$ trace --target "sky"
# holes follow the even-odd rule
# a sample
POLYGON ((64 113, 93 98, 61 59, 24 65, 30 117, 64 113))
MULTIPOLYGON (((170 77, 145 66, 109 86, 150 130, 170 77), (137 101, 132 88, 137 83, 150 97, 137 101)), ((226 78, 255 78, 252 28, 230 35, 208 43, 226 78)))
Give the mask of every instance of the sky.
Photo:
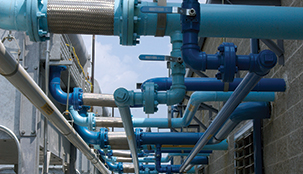
MULTIPOLYGON (((138 58, 140 54, 146 54, 169 55, 171 50, 170 37, 164 37, 142 36, 140 38, 140 43, 135 46, 124 46, 120 45, 119 36, 100 36, 96 36, 95 51, 95 78, 98 82, 101 88, 102 93, 113 94, 116 89, 122 86, 128 90, 140 91, 136 89, 136 83, 141 83, 148 79, 158 77, 168 77, 168 72, 166 62, 158 62, 142 61, 138 58)), ((157 113, 150 115, 150 117, 167 117, 167 106, 160 105, 157 113)), ((92 35, 82 35, 88 51, 91 55, 92 45, 92 35)), ((141 117, 146 118, 146 114, 143 111, 143 107, 138 109, 132 109, 132 113, 133 117, 141 117)), ((116 109, 114 115, 118 117, 120 115, 116 109)), ((168 0, 168 2, 182 2, 177 0, 168 0)), ((200 2, 205 2, 205 0, 201 0, 200 2)))

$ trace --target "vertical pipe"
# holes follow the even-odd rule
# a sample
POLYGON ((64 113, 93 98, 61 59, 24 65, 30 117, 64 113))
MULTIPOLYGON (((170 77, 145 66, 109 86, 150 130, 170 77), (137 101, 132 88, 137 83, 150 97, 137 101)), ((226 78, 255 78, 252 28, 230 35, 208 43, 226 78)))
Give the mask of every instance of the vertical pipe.
MULTIPOLYGON (((45 116, 44 119, 44 149, 43 154, 44 158, 43 169, 43 174, 47 174, 48 172, 48 162, 47 158, 48 146, 48 121, 45 116)), ((50 46, 50 42, 49 39, 46 43, 46 51, 45 68, 45 92, 46 96, 48 96, 49 90, 49 62, 50 46)))
MULTIPOLYGON (((253 136, 254 154, 254 172, 257 174, 262 174, 263 172, 262 166, 263 166, 262 151, 262 147, 261 128, 261 119, 254 119, 253 122, 253 136)), ((257 39, 252 39, 250 40, 251 44, 251 53, 257 54, 259 51, 258 47, 259 45, 259 40, 257 39)))
POLYGON ((95 67, 94 69, 95 63, 95 35, 93 35, 92 38, 92 63, 91 67, 92 65, 91 74, 91 79, 92 87, 91 92, 94 93, 94 75, 95 67))
POLYGON ((202 149, 208 142, 213 136, 221 127, 235 109, 251 90, 259 81, 262 77, 262 76, 252 73, 249 72, 242 81, 231 96, 227 101, 216 117, 208 128, 199 140, 189 155, 181 166, 180 168, 180 172, 183 172, 187 166, 202 149))
POLYGON ((262 146, 261 129, 261 119, 254 119, 253 122, 253 135, 254 153, 254 170, 255 174, 263 174, 263 167, 262 150, 262 146))

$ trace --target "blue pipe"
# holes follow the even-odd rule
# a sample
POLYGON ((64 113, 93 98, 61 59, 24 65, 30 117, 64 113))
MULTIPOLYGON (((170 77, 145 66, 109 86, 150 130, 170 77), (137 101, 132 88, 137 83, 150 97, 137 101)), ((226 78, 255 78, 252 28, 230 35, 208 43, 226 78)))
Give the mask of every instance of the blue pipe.
POLYGON ((241 103, 230 116, 228 120, 227 120, 219 131, 215 134, 213 139, 210 141, 214 143, 219 142, 227 138, 227 137, 239 123, 246 120, 255 119, 266 119, 270 118, 270 110, 271 112, 270 104, 266 102, 248 102, 244 103, 241 103))
POLYGON ((32 41, 44 41, 50 39, 47 36, 48 29, 47 16, 47 0, 42 0, 44 1, 38 0, 0 0, 0 5, 1 3, 0 10, 1 11, 0 18, 0 28, 7 30, 26 31, 32 41))
MULTIPOLYGON (((226 90, 226 86, 222 81, 215 79, 217 78, 185 78, 185 81, 186 91, 234 91, 238 85, 239 85, 242 80, 242 78, 235 78, 234 81, 228 84, 228 88, 226 90)), ((285 79, 274 79, 271 78, 267 79, 261 79, 257 85, 252 89, 252 91, 265 92, 284 92, 286 89, 286 84, 284 80, 285 79)), ((158 78, 154 78, 146 80, 142 85, 142 87, 145 83, 150 82, 157 84, 157 90, 160 91, 165 91, 167 90, 171 87, 172 83, 172 79, 167 77, 162 77, 158 78)), ((143 88, 141 88, 142 92, 143 88)))
MULTIPOLYGON (((155 161, 156 166, 156 170, 160 173, 166 172, 169 173, 179 173, 179 171, 180 165, 168 165, 164 166, 163 164, 161 167, 161 158, 162 154, 161 149, 161 145, 157 144, 156 147, 157 148, 156 153, 156 163, 155 161)), ((204 156, 200 156, 202 157, 196 157, 191 164, 195 165, 200 164, 208 164, 208 158, 204 156)))
POLYGON ((76 124, 80 126, 88 127, 89 130, 95 130, 96 126, 95 119, 95 114, 91 112, 87 112, 87 111, 89 108, 90 107, 85 107, 83 106, 81 110, 79 112, 83 113, 81 115, 76 111, 73 108, 73 106, 69 106, 69 111, 75 124, 76 124), (82 115, 84 116, 81 116, 82 115))
MULTIPOLYGON (((143 105, 145 113, 150 114, 154 113, 158 110, 157 105, 162 104, 172 105, 181 102, 183 99, 186 91, 186 87, 184 86, 185 64, 181 61, 177 62, 171 62, 172 76, 172 86, 168 91, 164 92, 157 92, 157 86, 153 83, 146 83, 143 87, 143 92, 128 91, 124 88, 120 88, 115 91, 114 96, 117 105, 128 106, 143 105)), ((181 53, 180 48, 182 44, 182 34, 178 31, 171 33, 171 42, 173 46, 173 49, 170 56, 177 57, 181 57, 181 53)))
MULTIPOLYGON (((253 6, 235 5, 223 5, 201 4, 201 20, 199 37, 221 37, 244 38, 282 39, 302 39, 303 25, 298 21, 302 20, 303 12, 302 8, 284 7, 253 6)), ((1 0, 1 12, 0 19, 1 23, 0 28, 10 30, 27 31, 32 41, 42 41, 47 39, 46 35, 49 30, 47 19, 47 0, 14 0, 10 1, 6 0, 1 0)), ((155 35, 157 27, 157 15, 150 13, 142 13, 139 9, 143 6, 157 6, 157 3, 149 2, 141 2, 141 4, 134 0, 129 2, 125 0, 116 0, 113 4, 109 4, 115 6, 114 17, 110 16, 108 20, 114 20, 114 35, 119 36, 123 45, 135 45, 140 35, 155 35)), ((181 30, 180 23, 180 14, 169 14, 167 17, 167 23, 164 35, 169 36, 173 31, 181 30)), ((180 3, 167 3, 167 6, 171 6, 180 7, 180 3)), ((75 33, 79 35, 84 33, 75 33)))
POLYGON ((75 129, 85 142, 89 144, 98 145, 103 149, 103 148, 107 148, 108 143, 107 132, 109 130, 102 128, 101 127, 100 132, 97 132, 89 131, 87 127, 77 126, 79 125, 74 124, 74 127, 75 129))
POLYGON ((191 68, 195 70, 200 70, 204 71, 207 69, 219 69, 220 72, 216 75, 218 79, 223 79, 224 82, 232 82, 234 78, 234 74, 239 70, 243 69, 252 72, 254 72, 259 75, 263 75, 264 71, 268 70, 267 65, 275 65, 274 59, 275 55, 272 51, 268 50, 264 50, 259 53, 261 54, 252 54, 248 56, 244 56, 238 57, 235 54, 237 50, 235 46, 230 43, 224 43, 219 46, 218 49, 220 52, 215 55, 208 55, 200 50, 200 48, 198 45, 198 35, 200 28, 200 3, 196 0, 185 0, 182 4, 182 8, 189 9, 194 9, 196 12, 196 16, 191 16, 181 15, 182 26, 183 40, 182 53, 182 57, 185 63, 191 68), (269 63, 266 62, 269 61, 269 63))
POLYGON ((62 104, 66 104, 67 102, 67 97, 69 101, 69 104, 73 106, 74 109, 79 110, 83 104, 82 93, 83 95, 83 90, 80 88, 76 87, 74 88, 72 93, 69 94, 69 96, 67 96, 67 93, 62 90, 60 85, 61 81, 60 77, 61 75, 61 71, 67 70, 65 66, 50 66, 50 78, 49 89, 52 96, 55 100, 62 104))
MULTIPOLYGON (((191 97, 189 101, 183 117, 181 118, 172 118, 171 121, 171 126, 169 126, 169 122, 168 118, 133 118, 133 123, 134 127, 157 127, 166 128, 170 127, 174 128, 185 127, 189 125, 191 121, 199 107, 200 103, 210 101, 227 101, 232 94, 232 92, 194 92, 191 96, 191 97)), ((272 92, 250 92, 243 101, 274 101, 276 95, 272 92)))
MULTIPOLYGON (((226 140, 223 141, 217 144, 212 144, 204 146, 202 150, 228 150, 228 144, 226 140)), ((194 146, 192 145, 164 145, 163 144, 162 149, 167 150, 187 150, 191 151, 194 146)), ((148 150, 153 149, 151 150, 156 150, 156 146, 154 145, 142 145, 141 149, 142 148, 144 150, 148 150)))
POLYGON ((106 163, 109 169, 110 170, 114 172, 123 173, 123 164, 121 163, 115 164, 109 163, 111 162, 106 161, 106 163))
MULTIPOLYGON (((162 153, 190 153, 190 151, 186 150, 161 150, 162 153)), ((202 150, 198 153, 212 153, 212 150, 202 150)), ((155 151, 153 150, 144 150, 144 153, 155 153, 155 151)))

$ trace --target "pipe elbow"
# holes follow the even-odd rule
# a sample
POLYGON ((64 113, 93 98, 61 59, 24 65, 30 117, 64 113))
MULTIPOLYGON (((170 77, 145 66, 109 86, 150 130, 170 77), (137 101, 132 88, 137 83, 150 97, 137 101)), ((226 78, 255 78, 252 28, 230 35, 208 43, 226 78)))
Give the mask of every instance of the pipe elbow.
POLYGON ((184 98, 186 91, 185 85, 184 87, 174 88, 171 89, 167 91, 167 105, 172 105, 182 102, 182 101, 184 98))
POLYGON ((83 91, 82 89, 77 87, 73 89, 73 92, 69 94, 69 97, 66 92, 63 91, 60 85, 61 81, 60 79, 61 73, 61 72, 66 70, 67 68, 64 66, 50 66, 50 78, 49 89, 52 96, 55 100, 62 104, 66 104, 68 99, 70 105, 73 105, 76 110, 80 109, 83 104, 83 91))
POLYGON ((78 133, 83 139, 85 142, 89 144, 100 145, 101 134, 102 133, 98 132, 89 131, 88 128, 80 126, 76 124, 74 124, 74 127, 75 129, 78 133))
POLYGON ((255 63, 252 64, 250 68, 250 71, 256 73, 257 75, 264 76, 268 74, 271 68, 272 68, 276 65, 277 61, 277 57, 274 52, 273 52, 269 50, 264 50, 260 52, 257 57, 255 63))
POLYGON ((199 46, 195 44, 189 44, 182 46, 182 56, 183 60, 187 66, 189 66, 191 69, 201 71, 205 71, 206 69, 206 60, 207 56, 206 53, 200 51, 199 46))

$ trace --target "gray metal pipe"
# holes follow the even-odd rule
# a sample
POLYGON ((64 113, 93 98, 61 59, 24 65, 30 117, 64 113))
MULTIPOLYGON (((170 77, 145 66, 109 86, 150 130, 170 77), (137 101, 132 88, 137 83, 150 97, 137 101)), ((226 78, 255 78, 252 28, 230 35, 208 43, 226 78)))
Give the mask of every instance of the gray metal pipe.
POLYGON ((116 162, 132 162, 132 158, 118 157, 116 157, 116 162))
POLYGON ((0 71, 1 75, 5 76, 7 80, 19 90, 23 95, 27 97, 32 104, 55 126, 68 140, 84 154, 101 173, 106 174, 106 173, 111 174, 107 169, 101 162, 96 155, 76 132, 61 113, 51 101, 44 93, 22 66, 18 64, 6 49, 2 43, 0 43, 0 71))
POLYGON ((123 164, 123 172, 126 173, 134 173, 135 172, 134 167, 134 165, 132 164, 123 164))
POLYGON ((94 106, 112 107, 117 107, 117 104, 116 106, 115 102, 114 98, 112 94, 106 94, 88 93, 83 93, 83 105, 94 106))
POLYGON ((126 132, 108 132, 108 142, 111 147, 111 149, 125 150, 129 150, 129 147, 126 134, 124 133, 126 132))
POLYGON ((130 158, 131 156, 131 155, 130 151, 124 151, 118 150, 114 150, 112 151, 113 155, 114 156, 121 157, 125 157, 130 158))
POLYGON ((81 66, 83 66, 84 67, 87 62, 89 58, 89 55, 86 49, 86 47, 84 43, 84 41, 81 35, 79 34, 69 34, 67 35, 71 42, 79 59, 81 66))
POLYGON ((121 118, 115 117, 95 117, 96 125, 96 127, 123 127, 123 123, 121 118))

